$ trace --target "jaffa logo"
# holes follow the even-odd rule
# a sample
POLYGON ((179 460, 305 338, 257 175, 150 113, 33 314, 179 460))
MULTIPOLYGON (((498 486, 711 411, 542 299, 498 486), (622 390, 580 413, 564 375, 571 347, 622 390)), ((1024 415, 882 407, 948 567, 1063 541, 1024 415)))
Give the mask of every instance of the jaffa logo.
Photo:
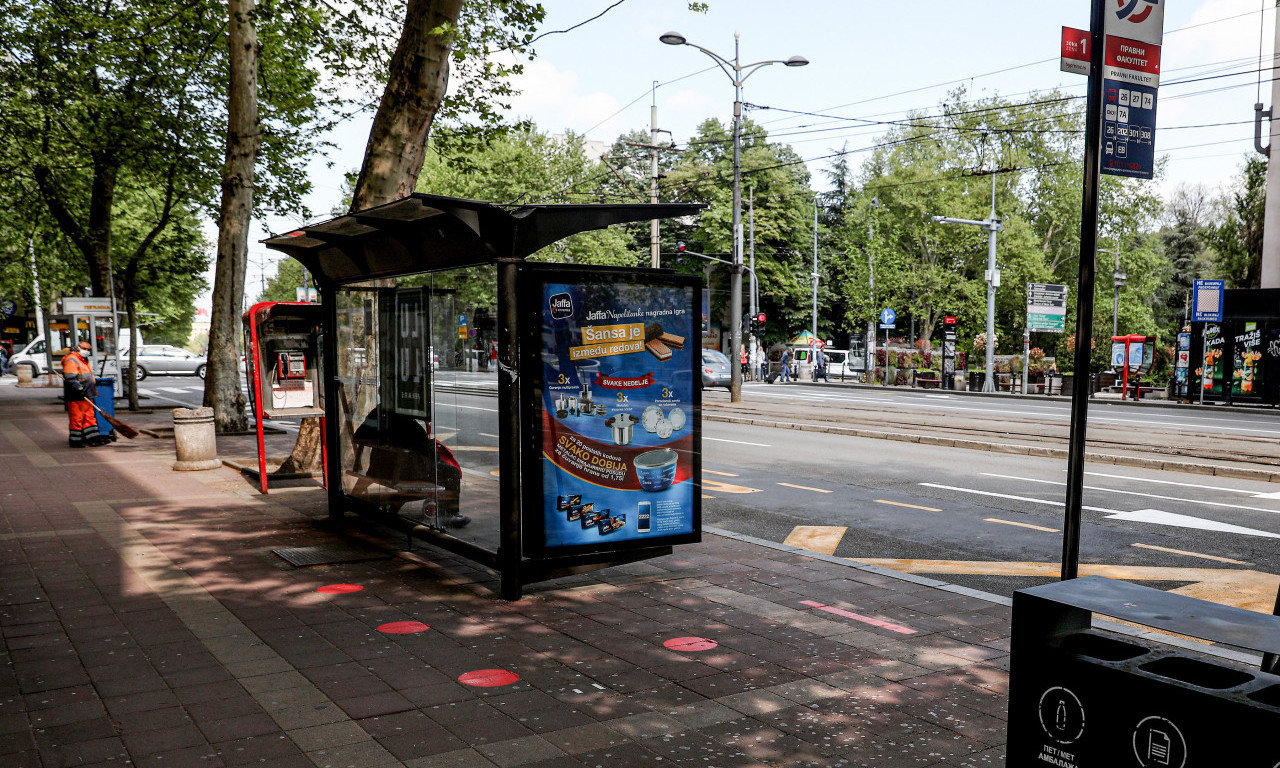
POLYGON ((1126 20, 1132 23, 1142 23, 1152 12, 1155 6, 1159 4, 1159 0, 1117 0, 1117 19, 1126 20), (1143 6, 1141 10, 1137 10, 1139 5, 1143 6))
POLYGON ((568 292, 552 295, 549 300, 549 305, 553 319, 564 319, 573 316, 573 305, 572 298, 568 292))

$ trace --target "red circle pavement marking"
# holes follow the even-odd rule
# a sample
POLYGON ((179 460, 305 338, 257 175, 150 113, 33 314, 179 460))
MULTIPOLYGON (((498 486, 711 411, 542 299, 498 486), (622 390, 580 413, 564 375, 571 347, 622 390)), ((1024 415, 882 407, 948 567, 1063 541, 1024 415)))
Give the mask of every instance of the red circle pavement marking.
POLYGON ((704 651, 713 649, 719 646, 717 642, 709 639, 698 637, 681 637, 668 640, 663 643, 664 647, 676 651, 704 651))
POLYGON ((361 585, 351 584, 332 584, 319 587, 316 591, 321 593, 330 594, 345 594, 361 591, 365 588, 361 585))
POLYGON ((477 687, 498 687, 512 684, 520 680, 519 675, 509 671, 498 669, 486 669, 464 673, 458 677, 458 681, 464 684, 477 687))
POLYGON ((423 632, 430 629, 429 625, 416 621, 400 621, 383 624, 379 626, 378 630, 384 633, 391 634, 410 634, 423 632))

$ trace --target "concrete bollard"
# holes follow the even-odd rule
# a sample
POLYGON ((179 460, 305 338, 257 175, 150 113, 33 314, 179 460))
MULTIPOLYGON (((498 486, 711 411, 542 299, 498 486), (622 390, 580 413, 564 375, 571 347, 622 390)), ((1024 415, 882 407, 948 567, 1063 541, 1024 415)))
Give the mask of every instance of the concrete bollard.
POLYGON ((18 386, 29 387, 33 384, 33 370, 31 366, 27 365, 17 365, 16 370, 17 380, 18 386))
POLYGON ((208 406, 194 409, 177 408, 173 410, 175 446, 177 459, 172 468, 176 471, 205 470, 220 467, 221 463, 217 456, 213 409, 208 406))

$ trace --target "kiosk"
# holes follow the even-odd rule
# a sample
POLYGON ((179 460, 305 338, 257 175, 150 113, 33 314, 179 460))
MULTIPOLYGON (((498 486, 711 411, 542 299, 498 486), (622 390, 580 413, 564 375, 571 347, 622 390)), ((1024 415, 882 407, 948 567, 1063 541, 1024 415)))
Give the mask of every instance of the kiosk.
MULTIPOLYGON (((324 404, 320 368, 323 309, 319 304, 300 302, 261 302, 251 307, 242 317, 245 328, 246 375, 250 400, 256 423, 259 480, 262 494, 268 493, 264 432, 264 419, 320 417, 322 433, 324 429, 324 404)), ((327 452, 327 443, 322 441, 322 452, 327 452)))
POLYGON ((1188 349, 1189 365, 1187 395, 1190 399, 1233 404, 1237 402, 1275 405, 1280 404, 1280 288, 1261 289, 1228 289, 1223 292, 1223 313, 1221 322, 1192 322, 1188 349))
POLYGON ((650 269, 587 267, 526 261, 526 257, 569 235, 615 224, 695 214, 704 205, 676 204, 500 206, 480 201, 416 194, 401 200, 309 226, 264 242, 300 261, 316 280, 323 307, 321 363, 330 517, 340 521, 348 512, 370 516, 499 572, 502 598, 519 599, 525 584, 666 554, 677 544, 701 540, 699 327, 700 276, 650 269), (494 316, 497 340, 496 373, 467 369, 472 342, 468 318, 494 316))

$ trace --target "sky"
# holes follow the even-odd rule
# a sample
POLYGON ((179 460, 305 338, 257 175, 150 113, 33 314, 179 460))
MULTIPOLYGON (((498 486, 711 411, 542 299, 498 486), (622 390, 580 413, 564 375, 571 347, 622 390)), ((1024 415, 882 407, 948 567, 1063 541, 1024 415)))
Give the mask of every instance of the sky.
MULTIPOLYGON (((544 0, 548 15, 539 32, 569 29, 607 10, 602 17, 564 34, 550 34, 535 43, 536 54, 515 84, 522 92, 513 102, 512 118, 531 118, 544 133, 572 132, 609 144, 625 131, 650 129, 650 106, 656 101, 659 126, 682 146, 708 116, 730 122, 734 93, 731 79, 695 47, 663 45, 657 38, 671 29, 722 57, 732 59, 737 32, 742 64, 801 55, 811 62, 805 67, 766 66, 750 76, 743 88, 743 102, 779 109, 882 120, 935 109, 950 90, 963 85, 974 98, 997 95, 1012 99, 1057 87, 1070 95, 1084 95, 1086 77, 1059 71, 1061 27, 1088 28, 1089 1, 1028 2, 1023 0, 922 0, 912 3, 874 3, 863 0, 711 0, 708 13, 691 12, 684 0, 544 0)), ((1259 49, 1269 65, 1274 37, 1275 4, 1266 0, 1160 0, 1166 4, 1156 140, 1156 155, 1168 157, 1164 192, 1184 183, 1218 189, 1236 175, 1253 146, 1253 103, 1271 104, 1269 81, 1258 85, 1259 49)), ((754 109, 747 114, 806 159, 871 145, 882 131, 848 125, 846 121, 754 109)), ((341 172, 358 169, 367 140, 371 114, 348 120, 330 136, 338 148, 310 163, 312 222, 326 219, 341 200, 341 172)), ((254 223, 245 293, 255 296, 281 256, 255 241, 306 223, 298 218, 269 217, 254 223)), ((816 192, 824 189, 823 159, 810 162, 816 192)), ((209 306, 207 293, 197 306, 209 306)), ((864 155, 852 154, 854 167, 864 155)))

